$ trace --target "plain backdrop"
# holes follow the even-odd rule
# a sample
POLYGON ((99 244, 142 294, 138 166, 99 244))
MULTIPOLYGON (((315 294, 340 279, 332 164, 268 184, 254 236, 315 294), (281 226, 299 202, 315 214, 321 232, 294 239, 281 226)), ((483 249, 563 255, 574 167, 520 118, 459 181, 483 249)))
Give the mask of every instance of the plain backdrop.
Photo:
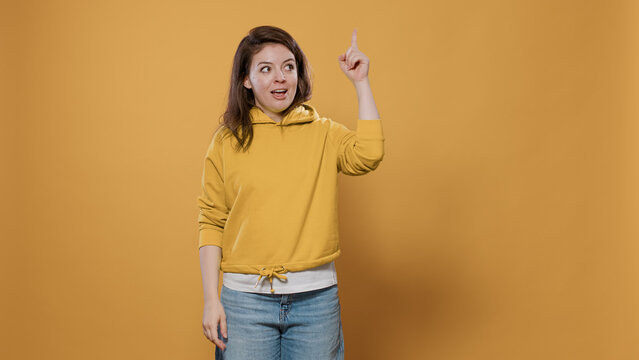
POLYGON ((201 324, 203 302, 197 244, 197 205, 205 150, 225 106, 232 57, 240 40, 256 25, 276 25, 295 36, 313 67, 314 93, 311 103, 324 115, 355 129, 358 103, 354 88, 338 67, 337 57, 349 47, 352 30, 357 27, 359 47, 371 60, 370 79, 384 128, 386 156, 377 170, 360 178, 339 175, 341 255, 337 263, 347 359, 581 359, 639 359, 639 165, 638 161, 639 9, 636 1, 571 0, 333 1, 276 2, 254 1, 15 1, 0 4, 2 203, 0 358, 12 359, 212 359, 214 346, 203 335, 201 324))

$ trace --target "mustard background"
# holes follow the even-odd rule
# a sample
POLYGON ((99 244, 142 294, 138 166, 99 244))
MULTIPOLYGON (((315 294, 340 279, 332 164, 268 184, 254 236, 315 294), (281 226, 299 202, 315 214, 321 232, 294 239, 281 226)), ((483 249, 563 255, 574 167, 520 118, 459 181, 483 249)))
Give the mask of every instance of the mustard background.
POLYGON ((1 53, 2 245, 1 257, 3 289, 0 358, 9 359, 212 359, 214 346, 201 333, 202 295, 197 243, 196 202, 205 151, 225 104, 233 52, 251 27, 266 24, 280 26, 295 36, 315 71, 313 105, 324 115, 355 129, 358 103, 354 89, 337 65, 337 57, 349 47, 351 30, 357 27, 359 48, 371 59, 370 80, 386 134, 386 156, 377 171, 362 177, 340 176, 340 219, 342 254, 337 264, 347 359, 639 359, 638 172, 638 4, 633 1, 327 1, 289 2, 237 1, 6 1, 0 5, 1 53))

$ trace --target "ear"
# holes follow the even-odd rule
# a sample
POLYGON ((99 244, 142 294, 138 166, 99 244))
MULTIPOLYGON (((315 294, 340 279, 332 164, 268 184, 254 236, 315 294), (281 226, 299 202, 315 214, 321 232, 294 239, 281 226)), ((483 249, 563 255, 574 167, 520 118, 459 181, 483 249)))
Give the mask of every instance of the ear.
POLYGON ((244 82, 243 84, 245 88, 250 89, 251 89, 251 84, 248 78, 248 77, 249 76, 245 77, 244 82))

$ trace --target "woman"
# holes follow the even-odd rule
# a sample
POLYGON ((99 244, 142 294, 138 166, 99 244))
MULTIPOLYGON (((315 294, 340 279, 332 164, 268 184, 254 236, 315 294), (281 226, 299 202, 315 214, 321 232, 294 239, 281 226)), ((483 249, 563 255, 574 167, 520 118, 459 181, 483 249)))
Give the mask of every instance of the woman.
POLYGON ((253 28, 240 43, 234 57, 228 103, 223 122, 216 130, 205 157, 201 194, 198 198, 199 246, 204 295, 203 331, 206 337, 216 345, 216 359, 343 359, 343 337, 334 261, 339 255, 337 200, 337 174, 362 175, 376 169, 384 154, 382 127, 368 79, 369 60, 357 47, 355 29, 350 48, 337 58, 341 69, 356 89, 359 105, 357 132, 320 115, 307 101, 311 98, 310 68, 305 56, 293 38, 283 30, 269 25, 253 28), (217 293, 220 268, 224 274, 220 298, 217 293))

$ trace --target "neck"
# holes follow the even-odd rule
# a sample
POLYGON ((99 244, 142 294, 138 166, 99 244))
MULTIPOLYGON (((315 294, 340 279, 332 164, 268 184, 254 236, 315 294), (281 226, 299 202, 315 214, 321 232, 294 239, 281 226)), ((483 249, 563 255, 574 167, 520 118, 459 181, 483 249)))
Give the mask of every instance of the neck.
POLYGON ((266 115, 274 121, 278 123, 281 122, 282 118, 283 118, 282 115, 268 111, 258 106, 266 115))

